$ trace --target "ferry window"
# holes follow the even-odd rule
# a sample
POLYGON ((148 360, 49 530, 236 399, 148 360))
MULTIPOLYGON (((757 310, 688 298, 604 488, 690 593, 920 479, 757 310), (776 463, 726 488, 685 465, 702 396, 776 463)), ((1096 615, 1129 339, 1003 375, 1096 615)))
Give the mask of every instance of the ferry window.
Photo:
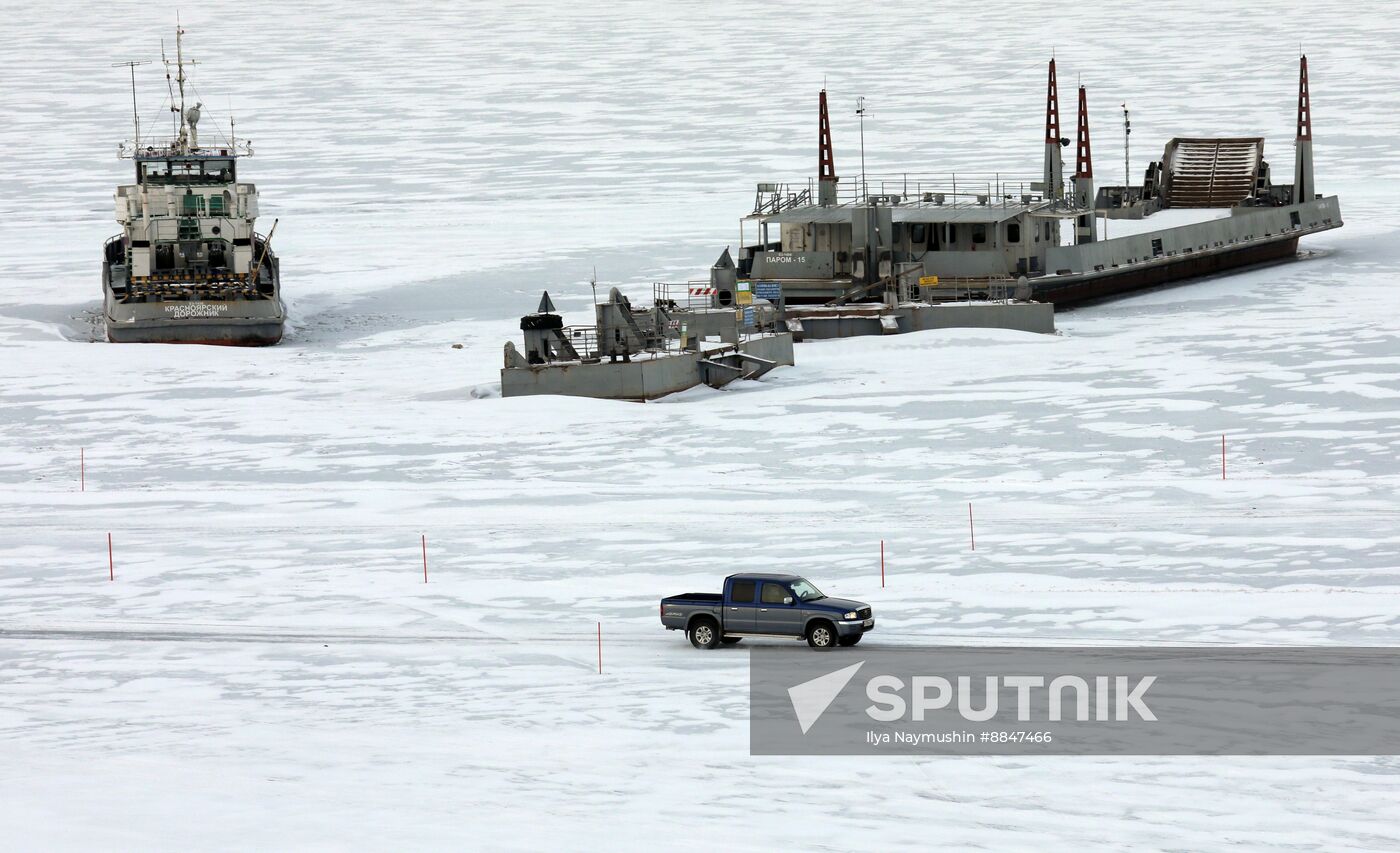
POLYGON ((1045 221, 1044 235, 1044 239, 1048 241, 1052 239, 1051 224, 1048 220, 1046 223, 1045 221))
POLYGON ((157 184, 165 182, 168 178, 169 174, 169 164, 164 161, 150 161, 141 163, 141 182, 157 184))
POLYGON ((981 223, 973 224, 972 233, 972 242, 975 244, 985 244, 987 237, 987 232, 986 225, 981 223))
POLYGON ((956 242, 957 238, 957 230, 955 225, 950 224, 948 227, 948 241, 950 244, 956 242))
POLYGON ((233 159, 216 159, 204 161, 204 174, 222 181, 232 180, 233 176, 233 159))
POLYGON ((1151 245, 1154 258, 1155 257, 1161 256, 1163 252, 1163 247, 1162 240, 1157 238, 1151 239, 1151 245))
POLYGON ((1021 239, 1020 223, 1009 223, 1006 227, 1006 239, 1008 243, 1019 243, 1021 239))
POLYGON ((173 177, 178 181, 188 181, 193 179, 197 179, 200 174, 200 165, 199 161, 184 161, 178 160, 171 162, 170 166, 173 177))

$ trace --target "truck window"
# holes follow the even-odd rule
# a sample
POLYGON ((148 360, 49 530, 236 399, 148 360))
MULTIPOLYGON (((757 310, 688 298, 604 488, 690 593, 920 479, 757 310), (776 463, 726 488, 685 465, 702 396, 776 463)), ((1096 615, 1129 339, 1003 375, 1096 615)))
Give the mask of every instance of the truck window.
POLYGON ((756 582, 751 580, 745 581, 737 580, 732 583, 731 590, 731 600, 736 603, 750 603, 754 602, 756 586, 756 582))
POLYGON ((766 604, 782 604, 785 598, 789 596, 788 590, 782 585, 775 583, 766 583, 763 585, 761 601, 766 604))

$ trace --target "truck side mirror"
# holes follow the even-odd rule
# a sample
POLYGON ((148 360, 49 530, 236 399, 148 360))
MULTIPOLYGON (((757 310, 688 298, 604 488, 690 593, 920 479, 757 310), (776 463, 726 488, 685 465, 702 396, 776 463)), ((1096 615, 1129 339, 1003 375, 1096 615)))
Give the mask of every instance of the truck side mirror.
POLYGON ((788 606, 792 605, 794 600, 792 596, 784 596, 783 601, 784 605, 788 605, 788 606))

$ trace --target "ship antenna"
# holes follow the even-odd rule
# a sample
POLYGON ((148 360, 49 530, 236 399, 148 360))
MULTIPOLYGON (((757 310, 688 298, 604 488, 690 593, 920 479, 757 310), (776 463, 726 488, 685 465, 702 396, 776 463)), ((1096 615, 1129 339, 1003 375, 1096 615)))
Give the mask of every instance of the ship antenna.
POLYGON ((112 63, 111 67, 129 67, 131 75, 131 86, 134 128, 134 145, 139 150, 140 138, 140 131, 139 114, 137 108, 137 97, 134 70, 135 66, 150 64, 151 60, 140 60, 112 63))
POLYGON ((172 115, 172 133, 178 134, 178 129, 176 116, 178 110, 175 104, 173 84, 170 73, 170 63, 167 57, 163 37, 161 40, 161 50, 162 62, 165 67, 169 102, 172 115))
POLYGON ((590 285, 592 289, 593 297, 593 303, 597 305, 596 290, 597 279, 596 276, 596 264, 593 268, 592 276, 590 279, 590 285))
POLYGON ((868 186, 866 182, 865 160, 864 127, 864 121, 867 111, 865 103, 866 99, 863 95, 857 98, 857 105, 856 114, 860 119, 861 176, 861 195, 868 205, 868 186))
MULTIPOLYGON (((183 151, 187 143, 185 101, 185 83, 187 79, 185 68, 185 64, 194 65, 199 64, 194 60, 184 61, 182 39, 185 32, 179 21, 178 11, 176 32, 177 50, 176 68, 177 74, 175 79, 179 92, 179 103, 177 107, 174 103, 174 94, 172 90, 172 112, 177 112, 179 117, 177 128, 177 143, 183 151)), ((169 82, 169 61, 164 59, 167 68, 167 79, 169 82)), ((164 58, 164 48, 161 50, 164 58)))
POLYGON ((184 64, 182 46, 182 38, 184 31, 180 23, 177 11, 177 27, 176 31, 177 51, 177 75, 176 80, 179 90, 180 135, 183 139, 185 128, 185 86, 186 76, 184 72, 184 64))

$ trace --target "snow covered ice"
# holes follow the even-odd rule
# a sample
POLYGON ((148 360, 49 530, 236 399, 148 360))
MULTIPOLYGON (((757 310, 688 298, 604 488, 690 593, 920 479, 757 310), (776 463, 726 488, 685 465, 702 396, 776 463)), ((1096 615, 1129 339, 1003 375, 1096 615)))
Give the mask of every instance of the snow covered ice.
MULTIPOLYGON (((1395 197, 1400 188, 1400 16, 1382 4, 1148 3, 1029 9, 1017 5, 536 3, 211 3, 180 9, 209 134, 233 112, 258 154, 241 165, 277 228, 290 331, 282 345, 264 350, 97 344, 101 243, 113 233, 110 193, 129 177, 114 148, 131 130, 126 59, 156 58, 176 10, 135 3, 7 4, 0 73, 0 836, 16 849, 657 849, 681 844, 742 850, 962 848, 1395 849, 1400 843, 1400 765, 1394 758, 890 759, 750 758, 745 644, 701 654, 657 623, 657 600, 744 570, 799 571, 830 593, 871 602, 881 621, 867 643, 1177 643, 1394 645, 1400 638, 1400 302, 1395 197), (1298 38, 1311 64, 1318 190, 1340 194, 1346 228, 1303 240, 1309 258, 1061 313, 1058 336, 967 330, 801 344, 796 366, 717 392, 702 388, 650 404, 495 395, 502 346, 544 289, 574 318, 588 309, 588 276, 643 294, 651 281, 697 278, 737 233, 756 181, 806 177, 815 167, 815 94, 826 78, 839 175, 853 181, 860 164, 854 98, 865 95, 869 171, 1038 170, 1045 60, 1054 46, 1064 88, 1083 76, 1101 184, 1122 182, 1120 102, 1132 108, 1134 173, 1174 134, 1263 135, 1276 175, 1291 174, 1298 38), (977 549, 968 550, 967 503, 976 507, 977 549), (1219 479, 1220 435, 1228 435, 1228 480, 1219 479), (888 550, 888 586, 879 587, 879 541, 888 550)), ((144 126, 157 125, 165 86, 156 64, 137 69, 144 126)))

